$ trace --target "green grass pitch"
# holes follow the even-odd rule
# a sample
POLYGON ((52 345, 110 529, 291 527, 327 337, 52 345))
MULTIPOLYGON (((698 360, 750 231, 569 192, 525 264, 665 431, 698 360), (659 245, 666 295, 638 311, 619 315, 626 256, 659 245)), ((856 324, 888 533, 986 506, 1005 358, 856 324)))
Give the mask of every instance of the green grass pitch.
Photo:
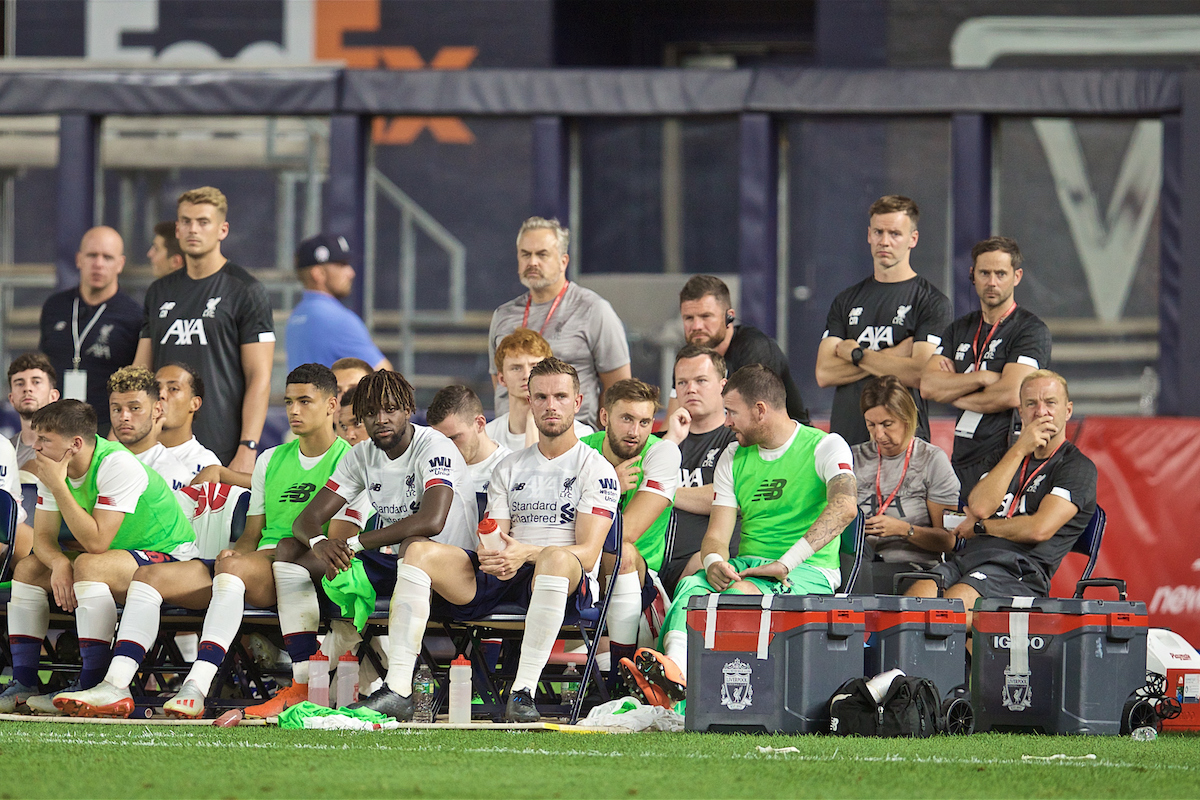
POLYGON ((0 722, 0 797, 192 798, 342 797, 621 798, 788 797, 854 798, 1107 797, 1200 798, 1200 736, 1169 733, 1152 742, 1134 742, 1125 737, 1043 737, 994 734, 914 740, 851 739, 813 736, 742 736, 656 733, 615 735, 544 732, 445 731, 318 732, 255 728, 112 726, 0 722), (795 748, 797 752, 762 752, 760 748, 795 748))

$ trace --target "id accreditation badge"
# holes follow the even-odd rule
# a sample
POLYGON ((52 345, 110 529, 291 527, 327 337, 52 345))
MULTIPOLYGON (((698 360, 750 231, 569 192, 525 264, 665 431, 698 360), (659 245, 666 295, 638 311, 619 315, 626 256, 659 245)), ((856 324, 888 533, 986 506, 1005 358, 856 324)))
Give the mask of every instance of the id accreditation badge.
POLYGON ((64 371, 63 382, 63 397, 67 399, 86 401, 87 391, 87 374, 86 370, 71 369, 64 371))
POLYGON ((983 415, 977 412, 966 410, 961 414, 954 431, 955 436, 961 438, 972 439, 983 415))

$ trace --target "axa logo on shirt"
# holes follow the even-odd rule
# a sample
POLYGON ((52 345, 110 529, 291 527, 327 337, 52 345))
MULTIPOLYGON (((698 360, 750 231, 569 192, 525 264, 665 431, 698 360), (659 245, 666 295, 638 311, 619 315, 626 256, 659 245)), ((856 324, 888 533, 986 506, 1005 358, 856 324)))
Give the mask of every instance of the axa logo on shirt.
POLYGON ((169 339, 173 334, 176 338, 173 344, 178 346, 193 345, 193 337, 198 337, 200 345, 208 346, 208 343, 202 320, 198 319, 175 319, 161 339, 159 344, 167 344, 169 339))
POLYGON ((893 334, 891 326, 866 326, 857 338, 857 342, 868 349, 876 351, 886 348, 894 346, 893 334))
POLYGON ((751 501, 768 501, 780 499, 783 495, 783 491, 788 479, 780 478, 778 479, 764 479, 751 498, 751 501))
POLYGON ((703 479, 702 470, 699 468, 692 470, 685 468, 681 468, 680 475, 680 487, 690 488, 703 486, 703 479))

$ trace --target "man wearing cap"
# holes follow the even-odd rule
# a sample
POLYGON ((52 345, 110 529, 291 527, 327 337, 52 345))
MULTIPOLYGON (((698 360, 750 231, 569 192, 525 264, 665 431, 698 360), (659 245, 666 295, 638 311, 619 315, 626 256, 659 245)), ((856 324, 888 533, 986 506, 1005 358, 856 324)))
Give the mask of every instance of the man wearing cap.
POLYGON ((291 312, 286 329, 287 362, 289 371, 304 363, 318 363, 329 367, 337 360, 349 357, 358 358, 378 369, 392 369, 391 363, 373 342, 363 321, 339 301, 350 294, 356 272, 350 264, 350 249, 344 236, 321 234, 302 241, 296 252, 296 272, 305 290, 302 299, 291 312))

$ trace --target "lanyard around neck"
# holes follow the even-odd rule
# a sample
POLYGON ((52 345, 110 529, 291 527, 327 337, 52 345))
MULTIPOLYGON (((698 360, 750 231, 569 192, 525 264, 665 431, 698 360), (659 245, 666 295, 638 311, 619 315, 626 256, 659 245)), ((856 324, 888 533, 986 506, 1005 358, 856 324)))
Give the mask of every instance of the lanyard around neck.
MULTIPOLYGON (((561 302, 570 283, 570 280, 564 282, 564 285, 555 298, 548 313, 539 330, 539 335, 543 333, 551 318, 561 302)), ((532 291, 531 291, 525 305, 522 327, 527 328, 532 299, 532 291)))

